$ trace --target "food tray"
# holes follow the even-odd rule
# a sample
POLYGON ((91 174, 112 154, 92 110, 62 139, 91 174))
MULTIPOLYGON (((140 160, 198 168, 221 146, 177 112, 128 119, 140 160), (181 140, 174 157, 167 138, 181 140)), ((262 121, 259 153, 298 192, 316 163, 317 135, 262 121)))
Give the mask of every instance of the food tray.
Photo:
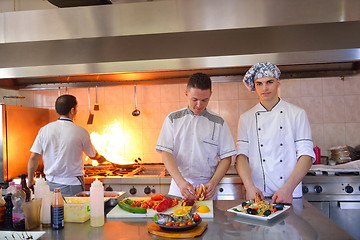
POLYGON ((240 211, 244 209, 243 208, 241 204, 226 210, 229 212, 236 213, 237 215, 242 217, 254 219, 266 221, 270 220, 282 214, 290 208, 290 206, 285 204, 283 210, 279 210, 274 213, 272 213, 268 216, 265 216, 253 215, 246 213, 240 211), (238 209, 240 212, 233 210, 234 208, 238 209))

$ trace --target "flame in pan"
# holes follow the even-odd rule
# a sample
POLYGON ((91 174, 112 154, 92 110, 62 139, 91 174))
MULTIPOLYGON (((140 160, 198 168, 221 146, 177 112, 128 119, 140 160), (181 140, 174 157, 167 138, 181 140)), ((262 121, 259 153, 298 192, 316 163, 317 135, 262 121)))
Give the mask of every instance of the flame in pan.
MULTIPOLYGON (((125 144, 128 140, 130 136, 126 136, 125 132, 122 128, 120 123, 116 120, 114 123, 105 127, 102 133, 93 132, 90 134, 91 140, 97 151, 102 155, 109 161, 118 164, 132 164, 135 162, 125 160, 125 144)), ((96 165, 97 161, 93 161, 93 165, 96 165)))

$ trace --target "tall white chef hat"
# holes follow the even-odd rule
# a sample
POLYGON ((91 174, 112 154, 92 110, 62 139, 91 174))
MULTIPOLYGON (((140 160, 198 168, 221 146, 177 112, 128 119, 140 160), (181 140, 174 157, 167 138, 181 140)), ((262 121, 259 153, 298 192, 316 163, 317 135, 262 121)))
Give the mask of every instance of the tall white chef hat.
POLYGON ((254 82, 257 79, 267 77, 272 77, 278 79, 279 79, 281 73, 278 67, 275 65, 269 62, 259 62, 252 66, 246 73, 243 79, 243 81, 245 85, 251 92, 255 91, 255 87, 254 82))

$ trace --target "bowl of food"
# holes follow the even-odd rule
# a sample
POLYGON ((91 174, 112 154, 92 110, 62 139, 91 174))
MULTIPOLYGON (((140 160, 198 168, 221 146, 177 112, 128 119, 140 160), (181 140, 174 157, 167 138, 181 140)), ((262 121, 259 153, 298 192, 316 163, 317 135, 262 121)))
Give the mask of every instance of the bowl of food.
POLYGON ((183 213, 179 211, 174 211, 174 213, 169 214, 165 214, 159 213, 154 216, 153 220, 162 230, 169 231, 175 231, 177 232, 190 230, 198 226, 202 221, 200 215, 196 214, 183 213))

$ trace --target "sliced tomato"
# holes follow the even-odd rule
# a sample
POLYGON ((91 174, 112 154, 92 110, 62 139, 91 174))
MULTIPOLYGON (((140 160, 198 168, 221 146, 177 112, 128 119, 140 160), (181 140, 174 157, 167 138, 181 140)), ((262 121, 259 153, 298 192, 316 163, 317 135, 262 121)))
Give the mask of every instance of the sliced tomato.
POLYGON ((145 209, 149 208, 149 206, 146 202, 142 202, 140 207, 143 208, 147 208, 145 209))
POLYGON ((145 202, 148 206, 150 208, 152 208, 154 205, 154 201, 150 199, 145 202))
POLYGON ((151 200, 155 201, 159 201, 164 199, 165 196, 161 193, 157 193, 159 194, 156 194, 152 196, 151 195, 151 200))
POLYGON ((178 200, 179 199, 175 198, 173 200, 172 198, 172 202, 171 207, 173 207, 177 205, 178 205, 178 200))
POLYGON ((171 205, 170 205, 168 200, 165 199, 160 202, 159 203, 156 207, 155 210, 158 212, 162 212, 167 210, 171 205))

